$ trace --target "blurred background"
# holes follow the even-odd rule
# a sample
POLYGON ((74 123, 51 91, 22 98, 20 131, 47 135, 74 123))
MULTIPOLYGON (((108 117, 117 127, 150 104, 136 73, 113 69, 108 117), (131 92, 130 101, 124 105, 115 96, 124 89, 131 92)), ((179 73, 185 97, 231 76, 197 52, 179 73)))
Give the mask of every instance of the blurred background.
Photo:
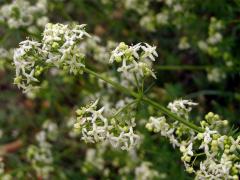
MULTIPOLYGON (((135 169, 141 165, 142 161, 150 162, 153 169, 159 173, 156 179, 194 179, 191 175, 186 173, 180 159, 180 154, 178 150, 173 148, 166 139, 146 131, 143 127, 139 130, 145 137, 140 149, 136 153, 141 161, 131 160, 136 155, 121 151, 108 150, 100 145, 87 145, 81 141, 79 137, 73 137, 71 133, 71 124, 76 108, 86 103, 97 94, 106 99, 116 102, 121 96, 109 97, 106 85, 101 86, 97 80, 86 75, 79 77, 75 77, 63 71, 52 69, 42 75, 41 89, 39 92, 24 94, 14 86, 15 69, 13 65, 13 50, 18 47, 19 43, 27 38, 31 39, 40 40, 44 27, 47 22, 68 24, 67 23, 87 24, 87 32, 92 35, 92 39, 84 42, 84 48, 86 52, 86 64, 101 72, 117 68, 108 64, 111 52, 121 41, 130 45, 142 42, 157 46, 158 57, 154 63, 153 68, 157 76, 156 80, 147 81, 148 86, 154 81, 154 85, 148 95, 154 98, 163 105, 175 99, 182 98, 191 99, 199 103, 198 107, 194 109, 192 117, 197 124, 206 113, 211 111, 230 121, 230 126, 239 127, 240 107, 240 66, 240 53, 239 49, 240 37, 240 0, 217 0, 207 1, 197 0, 193 1, 189 0, 54 0, 50 1, 40 0, 29 1, 25 0, 0 0, 0 140, 1 170, 2 178, 29 179, 136 179, 135 169), (36 139, 42 131, 47 132, 51 146, 51 152, 39 149, 36 139), (39 162, 33 158, 35 153, 46 154, 52 161, 43 163, 39 162)), ((143 123, 151 110, 146 111, 146 107, 143 105, 138 107, 138 117, 143 123)))

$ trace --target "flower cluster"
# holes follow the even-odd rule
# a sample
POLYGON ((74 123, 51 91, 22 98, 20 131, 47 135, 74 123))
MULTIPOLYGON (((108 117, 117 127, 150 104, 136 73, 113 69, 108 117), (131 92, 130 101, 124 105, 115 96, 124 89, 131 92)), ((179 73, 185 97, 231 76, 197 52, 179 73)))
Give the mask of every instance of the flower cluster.
POLYGON ((24 0, 15 0, 11 2, 13 3, 3 5, 0 9, 0 22, 5 23, 6 23, 9 28, 12 28, 27 27, 29 32, 36 31, 34 30, 38 27, 44 27, 47 22, 48 22, 48 18, 45 16, 47 12, 47 0, 38 0, 35 5, 30 5, 32 4, 28 1, 24 0))
MULTIPOLYGON (((227 66, 232 66, 234 58, 230 54, 227 49, 230 48, 220 43, 226 40, 227 42, 227 38, 223 39, 222 31, 225 27, 224 21, 212 16, 209 21, 209 25, 207 29, 206 35, 203 37, 195 38, 199 35, 193 33, 199 30, 189 28, 189 26, 193 27, 197 27, 195 22, 205 22, 199 14, 194 12, 195 6, 191 5, 190 1, 161 0, 154 1, 150 2, 138 2, 141 0, 132 0, 128 1, 124 1, 124 5, 127 10, 134 10, 139 16, 139 22, 142 27, 147 30, 151 32, 155 32, 161 29, 168 28, 170 25, 174 27, 174 31, 176 31, 180 36, 180 40, 178 46, 179 50, 186 50, 198 46, 200 50, 201 50, 211 56, 217 58, 221 57, 225 61, 227 66), (158 4, 161 9, 157 11, 153 10, 152 5, 158 4), (141 8, 139 7, 145 3, 145 8, 141 8), (131 4, 130 6, 127 4, 131 4), (138 4, 137 6, 136 1, 138 4)), ((122 4, 122 2, 116 2, 114 3, 122 4)))
POLYGON ((224 29, 223 28, 223 24, 221 20, 218 20, 214 17, 213 16, 210 20, 209 31, 209 36, 207 40, 208 43, 214 45, 222 41, 222 36, 220 32, 220 30, 224 29))
POLYGON ((43 125, 43 130, 36 134, 36 139, 38 143, 38 145, 32 145, 28 147, 27 153, 27 157, 35 171, 36 171, 38 178, 45 179, 49 179, 49 174, 55 169, 52 165, 53 161, 53 157, 51 148, 52 148, 51 144, 47 141, 52 141, 56 140, 58 132, 58 129, 56 124, 51 121, 46 121, 43 125))
POLYGON ((178 99, 180 100, 175 100, 174 102, 170 102, 168 105, 168 107, 171 111, 172 112, 178 115, 178 116, 182 116, 186 118, 187 120, 188 118, 188 114, 192 109, 192 107, 197 105, 198 104, 193 102, 189 100, 178 99))
POLYGON ((9 53, 10 54, 11 53, 7 52, 9 51, 1 47, 0 48, 0 59, 6 59, 10 57, 9 53))
POLYGON ((84 54, 82 54, 79 47, 79 43, 85 36, 90 37, 90 36, 84 29, 85 25, 70 25, 56 24, 52 24, 48 23, 45 27, 43 34, 42 44, 42 48, 43 52, 47 53, 47 58, 46 62, 52 64, 53 64, 58 67, 62 67, 63 69, 67 69, 69 72, 74 74, 81 73, 81 68, 85 67, 84 66, 84 54))
POLYGON ((26 93, 27 92, 32 91, 34 87, 33 84, 39 81, 37 77, 41 72, 43 68, 41 64, 42 61, 41 56, 41 43, 32 40, 26 40, 20 43, 20 48, 16 49, 14 52, 14 57, 13 57, 16 70, 16 76, 14 80, 14 82, 18 87, 24 89, 26 93))
POLYGON ((116 123, 116 119, 112 118, 108 119, 103 115, 104 111, 104 107, 97 109, 98 100, 93 103, 87 106, 77 110, 76 112, 78 116, 74 125, 74 128, 75 132, 82 135, 81 139, 88 143, 107 142, 111 144, 115 148, 119 147, 124 150, 130 150, 134 148, 139 145, 140 136, 136 134, 133 130, 135 124, 133 119, 131 124, 122 123, 116 123))
POLYGON ((102 0, 100 1, 104 4, 109 4, 114 2, 116 5, 116 3, 120 4, 125 7, 125 9, 129 10, 133 10, 140 14, 143 14, 147 12, 148 11, 149 1, 141 0, 127 0, 123 1, 111 0, 102 0))
POLYGON ((151 167, 153 165, 149 162, 142 162, 140 166, 136 167, 135 172, 135 179, 138 180, 149 180, 154 179, 158 177, 159 177, 159 173, 151 167))
POLYGON ((156 133, 161 133, 161 136, 167 137, 173 146, 174 147, 179 146, 179 144, 180 144, 178 140, 175 136, 175 130, 176 130, 178 126, 177 124, 179 123, 175 123, 171 125, 170 124, 166 122, 166 118, 163 116, 159 117, 155 117, 151 116, 148 123, 146 124, 146 128, 150 131, 152 131, 156 133))
POLYGON ((11 64, 12 62, 13 51, 12 49, 8 49, 10 50, 0 47, 0 70, 3 70, 8 68, 9 66, 9 68, 13 65, 11 64))
MULTIPOLYGON (((127 0, 123 2, 121 1, 113 1, 118 6, 125 7, 125 12, 130 10, 136 13, 139 18, 138 21, 140 25, 146 30, 151 32, 155 32, 159 31, 159 33, 163 32, 163 36, 165 35, 164 32, 171 26, 172 30, 177 34, 180 35, 179 40, 178 47, 180 50, 195 49, 197 46, 202 52, 206 53, 212 57, 219 59, 220 58, 224 60, 227 66, 231 66, 234 64, 235 60, 229 52, 229 46, 223 42, 228 42, 231 38, 227 37, 223 37, 223 31, 226 25, 223 18, 221 21, 217 15, 216 17, 212 16, 208 19, 202 17, 201 14, 194 12, 198 7, 197 3, 193 4, 188 0, 183 1, 169 0, 164 0, 146 1, 142 2, 141 0, 127 0), (203 36, 198 36, 199 31, 206 30, 203 36), (151 7, 157 6, 156 5, 161 8, 157 9, 151 7), (200 25, 202 29, 196 28, 200 25), (205 23, 209 20, 208 24, 205 23), (144 8, 141 6, 144 5, 144 8)), ((211 4, 207 3, 205 8, 211 11, 211 4)), ((112 1, 106 0, 101 0, 107 3, 112 3, 112 1)))
POLYGON ((167 25, 172 24, 175 26, 179 29, 180 29, 182 25, 179 15, 182 15, 180 16, 183 20, 183 18, 187 18, 188 14, 188 13, 184 6, 186 5, 184 4, 186 3, 173 0, 158 0, 162 5, 161 11, 155 12, 150 10, 141 17, 140 21, 140 25, 144 28, 149 31, 157 31, 159 26, 161 27, 164 26, 169 26, 167 25))
POLYGON ((217 68, 213 68, 209 70, 208 71, 207 78, 209 82, 219 82, 227 77, 226 76, 226 75, 221 69, 217 68))
POLYGON ((185 50, 190 48, 190 43, 189 45, 188 38, 185 36, 183 36, 183 38, 182 36, 178 45, 178 48, 181 50, 185 50))
POLYGON ((74 74, 82 73, 82 68, 84 68, 84 55, 79 47, 80 42, 85 36, 89 36, 84 29, 85 25, 74 25, 52 24, 48 23, 45 28, 42 41, 38 42, 33 40, 26 40, 20 43, 20 47, 14 51, 14 64, 16 68, 16 77, 14 83, 25 92, 30 92, 38 86, 34 85, 39 81, 37 76, 41 75, 44 70, 54 66, 62 69, 74 74))
POLYGON ((141 77, 146 76, 153 76, 155 79, 156 77, 151 67, 152 65, 152 61, 155 61, 155 57, 159 56, 158 55, 156 51, 156 47, 154 46, 150 46, 149 44, 145 43, 139 43, 135 45, 131 46, 129 46, 122 42, 123 43, 120 43, 116 49, 112 51, 112 54, 110 58, 110 63, 117 62, 122 64, 122 66, 118 68, 118 72, 122 72, 123 74, 136 73, 136 75, 141 77))
MULTIPOLYGON (((179 99, 169 103, 167 109, 151 98, 165 100, 170 98, 182 84, 171 85, 165 83, 165 77, 153 82, 144 82, 149 76, 157 78, 152 66, 165 71, 179 69, 181 77, 195 79, 194 89, 201 89, 204 85, 200 79, 185 74, 181 63, 185 63, 188 70, 207 70, 207 77, 210 82, 219 82, 226 77, 225 69, 215 65, 223 65, 221 61, 225 61, 227 68, 237 69, 237 54, 238 17, 237 2, 223 3, 216 7, 210 2, 192 2, 188 0, 102 0, 89 3, 73 1, 56 0, 52 1, 42 0, 7 0, 0 3, 0 23, 2 27, 0 41, 0 78, 0 87, 3 91, 1 98, 6 105, 0 112, 0 117, 10 120, 1 122, 1 126, 12 125, 6 128, 6 134, 12 137, 2 139, 3 143, 15 138, 24 139, 24 146, 12 148, 12 143, 0 146, 0 152, 13 152, 21 148, 15 156, 0 157, 0 179, 21 179, 25 178, 46 179, 66 179, 80 176, 84 179, 112 179, 118 175, 122 179, 148 180, 153 179, 166 179, 166 174, 160 174, 169 166, 159 166, 166 163, 169 151, 169 146, 160 146, 156 141, 159 135, 167 138, 174 148, 180 151, 182 160, 187 172, 195 175, 197 179, 239 179, 240 171, 240 137, 233 128, 228 132, 228 121, 211 112, 198 122, 199 117, 193 118, 190 114, 192 110, 198 104, 189 100, 179 99), (97 19, 98 25, 94 26, 95 21, 91 23, 91 28, 99 35, 113 40, 102 40, 95 35, 88 39, 89 35, 85 30, 85 25, 77 25, 67 21, 77 22, 80 18, 89 19, 88 14, 100 10, 95 15, 112 13, 110 17, 102 16, 97 19), (27 94, 27 98, 21 96, 8 101, 9 96, 15 95, 14 90, 5 82, 11 74, 9 69, 5 68, 8 60, 13 60, 16 72, 14 83, 27 94), (64 117, 69 117, 74 104, 88 102, 101 96, 101 101, 96 101, 75 111, 77 115, 63 122, 64 117), (28 39, 20 43, 12 57, 11 50, 25 35, 41 38, 40 31, 45 26, 41 41, 28 39), (135 42, 139 38, 150 42, 146 43, 131 44, 117 43, 111 41, 127 37, 135 42), (42 120, 47 116, 55 117, 58 124, 48 120, 43 124, 39 132, 38 122, 33 124, 30 119, 42 120), (162 65, 154 61, 159 57, 155 47, 152 43, 160 46, 159 52, 166 61, 162 65), (47 15, 54 21, 67 22, 69 25, 48 23, 47 15), (208 68, 208 63, 218 59, 213 68, 208 68), (100 70, 102 74, 86 69, 85 66, 100 70), (86 76, 77 78, 84 71, 90 73, 86 76), (89 149, 79 138, 84 141, 91 144, 89 149), (17 122, 17 119, 27 119, 25 123, 17 122), (37 95, 37 101, 28 98, 37 95), (93 61, 86 65, 85 58, 93 61), (82 13, 78 13, 81 8, 86 9, 82 13), (155 132, 153 141, 149 138, 155 132), (67 170, 62 167, 71 164, 67 170), (26 134, 25 129, 33 129, 26 134), (22 153, 26 153, 26 157, 22 157, 22 153), (162 83, 167 88, 161 88, 162 83), (42 93, 37 93, 41 87, 42 93), (24 168, 17 168, 20 164, 24 168), (67 84, 63 88, 62 83, 67 84), (88 9, 89 5, 94 7, 88 9)), ((236 110, 235 104, 229 101, 226 107, 230 107, 232 111, 226 113, 230 114, 236 110)), ((239 93, 230 94, 232 98, 239 99, 239 93)), ((168 179, 174 179, 175 173, 169 175, 168 179)), ((235 74, 231 74, 231 81, 236 79, 235 74)), ((175 75, 170 73, 167 82, 175 75)), ((3 134, 0 128, 0 139, 3 134)), ((202 107, 198 108, 202 113, 202 107)), ((185 80, 184 85, 189 83, 185 80)))
POLYGON ((104 152, 104 151, 103 147, 102 149, 95 149, 89 148, 91 149, 87 149, 86 154, 86 158, 84 164, 84 171, 86 172, 88 168, 92 166, 98 170, 99 170, 103 171, 104 169, 104 158, 103 160, 102 156, 104 152))
POLYGON ((126 0, 125 2, 124 0, 124 5, 126 9, 132 9, 136 11, 140 14, 141 14, 145 13, 148 9, 149 1, 141 0, 126 0))
MULTIPOLYGON (((198 170, 194 170, 194 168, 189 165, 188 170, 195 172, 198 179, 208 178, 212 179, 216 178, 223 179, 238 179, 238 174, 240 170, 240 165, 238 153, 237 153, 240 149, 240 136, 234 137, 230 135, 221 135, 219 132, 219 128, 228 124, 228 120, 221 120, 219 116, 210 112, 205 118, 206 120, 201 122, 202 126, 205 130, 203 133, 198 133, 196 137, 192 143, 198 144, 197 143, 201 142, 199 147, 203 152, 205 156, 204 160, 200 162, 200 166, 198 170)), ((195 156, 199 156, 200 155, 194 152, 195 156)))
MULTIPOLYGON (((205 120, 200 121, 201 126, 205 131, 198 133, 192 130, 190 130, 183 125, 181 126, 177 123, 173 123, 171 124, 167 122, 165 117, 150 117, 150 119, 146 126, 147 129, 156 133, 161 133, 162 136, 167 137, 174 147, 178 146, 182 154, 182 158, 181 158, 184 163, 187 172, 196 174, 196 179, 238 179, 238 173, 240 169, 240 165, 239 158, 237 153, 240 149, 240 136, 234 138, 233 136, 223 135, 222 136, 220 132, 222 127, 226 127, 228 124, 228 120, 223 120, 216 114, 210 112, 205 116, 205 120), (183 135, 183 131, 186 136, 183 135)), ((170 103, 171 105, 169 107, 176 115, 181 116, 185 113, 185 117, 192 109, 184 105, 197 105, 192 102, 184 100, 178 100, 177 103, 170 103)))
POLYGON ((218 20, 214 17, 213 16, 210 20, 210 23, 208 29, 208 37, 205 41, 201 40, 198 42, 198 46, 202 51, 206 52, 210 55, 214 56, 219 50, 217 46, 222 40, 222 36, 221 31, 224 27, 222 21, 220 20, 218 20))

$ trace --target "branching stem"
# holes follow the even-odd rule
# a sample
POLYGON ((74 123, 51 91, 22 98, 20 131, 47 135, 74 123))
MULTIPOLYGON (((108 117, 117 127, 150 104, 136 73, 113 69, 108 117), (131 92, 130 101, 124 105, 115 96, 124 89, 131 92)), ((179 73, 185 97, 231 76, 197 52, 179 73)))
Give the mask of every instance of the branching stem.
POLYGON ((127 88, 112 80, 105 76, 95 72, 87 68, 84 69, 85 72, 94 76, 112 85, 114 88, 123 93, 131 96, 148 104, 154 107, 159 110, 165 115, 177 121, 182 123, 188 127, 196 131, 197 132, 203 132, 203 129, 188 121, 183 118, 178 116, 160 104, 154 101, 142 94, 140 95, 137 93, 127 88))

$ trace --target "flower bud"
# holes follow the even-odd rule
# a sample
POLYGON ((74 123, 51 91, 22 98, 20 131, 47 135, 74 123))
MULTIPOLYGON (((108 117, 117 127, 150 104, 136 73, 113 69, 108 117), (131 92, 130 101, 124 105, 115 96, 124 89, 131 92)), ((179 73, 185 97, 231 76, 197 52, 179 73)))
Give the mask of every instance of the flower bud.
POLYGON ((192 173, 193 172, 193 168, 191 167, 189 167, 185 170, 189 173, 192 173))
POLYGON ((21 82, 22 78, 22 76, 18 76, 14 78, 14 84, 19 84, 21 82))
POLYGON ((189 156, 185 156, 185 158, 184 158, 186 162, 190 162, 191 161, 191 157, 189 156))
POLYGON ((53 50, 54 49, 58 49, 59 48, 59 44, 57 42, 53 42, 52 45, 53 50))
POLYGON ((144 126, 150 131, 154 130, 153 129, 152 124, 148 123, 144 126))
POLYGON ((119 44, 119 48, 122 50, 126 50, 128 48, 128 44, 127 46, 124 42, 122 42, 119 44))
POLYGON ((228 125, 228 120, 223 120, 223 125, 226 126, 228 125))
POLYGON ((202 140, 203 138, 203 133, 198 133, 197 138, 199 139, 197 140, 202 140))
POLYGON ((180 146, 180 150, 183 154, 186 150, 186 147, 182 145, 180 146))

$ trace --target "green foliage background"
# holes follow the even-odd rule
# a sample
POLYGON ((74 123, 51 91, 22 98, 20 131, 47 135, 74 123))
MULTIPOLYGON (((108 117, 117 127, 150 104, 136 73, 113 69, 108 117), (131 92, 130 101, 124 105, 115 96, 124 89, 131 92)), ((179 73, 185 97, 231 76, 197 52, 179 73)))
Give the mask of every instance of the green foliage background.
MULTIPOLYGON (((199 107, 194 110, 192 118, 198 122, 203 115, 210 111, 217 113, 229 120, 232 126, 239 127, 240 107, 240 91, 240 76, 239 72, 240 56, 239 45, 240 39, 240 0, 214 0, 210 1, 194 0, 179 0, 186 10, 184 14, 171 14, 168 25, 152 24, 155 30, 151 31, 139 24, 141 17, 147 14, 155 14, 169 8, 163 2, 151 1, 147 11, 143 14, 139 14, 135 10, 124 8, 124 1, 110 1, 106 4, 96 0, 70 0, 60 1, 54 0, 48 2, 48 15, 50 22, 55 23, 75 22, 81 24, 87 24, 87 31, 98 36, 102 39, 101 44, 106 45, 107 41, 124 42, 131 44, 142 42, 156 45, 159 56, 154 66, 157 78, 150 94, 154 94, 158 101, 165 105, 170 101, 181 97, 191 99, 199 103, 199 107), (223 41, 217 45, 215 50, 209 54, 201 51, 197 45, 198 41, 208 37, 209 25, 211 17, 215 17, 223 22, 225 27, 222 31, 223 41), (210 69, 218 67, 227 77, 216 83, 208 81, 207 74, 210 69), (178 50, 179 39, 183 36, 187 36, 191 47, 186 50, 178 50), (232 68, 226 66, 226 52, 233 64, 232 68), (176 27, 180 24, 181 28, 176 27)), ((35 179, 35 173, 25 157, 27 146, 35 143, 34 136, 40 129, 44 121, 51 119, 59 125, 59 137, 53 146, 54 164, 55 171, 51 175, 52 179, 105 179, 100 171, 92 169, 84 164, 86 145, 78 139, 72 139, 68 137, 68 129, 66 125, 66 119, 74 114, 74 109, 86 103, 83 99, 101 88, 96 86, 96 80, 91 78, 87 75, 80 77, 73 77, 66 72, 54 77, 46 73, 43 78, 47 86, 33 99, 27 97, 13 85, 14 71, 12 64, 12 57, 0 59, 0 127, 3 132, 0 142, 3 145, 21 138, 24 143, 16 152, 5 155, 4 160, 8 172, 14 176, 35 179), (84 168, 90 169, 86 174, 84 168)), ((173 148, 166 139, 141 129, 145 136, 139 155, 146 161, 150 161, 158 172, 166 174, 166 179, 193 179, 193 177, 185 172, 178 150, 173 148)), ((3 22, 0 26, 0 46, 8 49, 17 47, 19 42, 28 37, 41 40, 41 32, 34 34, 27 32, 25 28, 10 29, 3 22)), ((104 155, 107 167, 111 170, 109 179, 120 179, 117 168, 112 165, 113 159, 117 159, 122 166, 131 163, 126 152, 108 150, 104 155)), ((97 62, 89 52, 87 64, 102 72, 110 68, 97 62)), ((138 109, 138 119, 147 119, 148 115, 143 104, 138 109)), ((133 179, 135 174, 131 172, 127 179, 133 179)), ((0 6, 9 1, 0 1, 0 6)), ((143 3, 139 0, 139 4, 143 3)))

